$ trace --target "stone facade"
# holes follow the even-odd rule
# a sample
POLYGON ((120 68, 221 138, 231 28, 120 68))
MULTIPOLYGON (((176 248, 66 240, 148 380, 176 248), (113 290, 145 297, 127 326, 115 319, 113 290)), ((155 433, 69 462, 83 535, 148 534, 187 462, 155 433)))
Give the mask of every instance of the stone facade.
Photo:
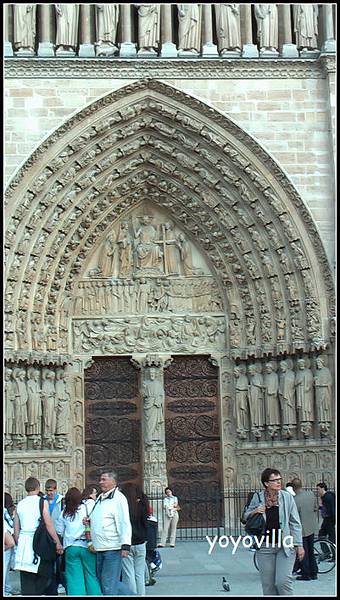
MULTIPOLYGON (((36 58, 20 55, 6 60, 5 101, 6 173, 7 177, 5 250, 6 254, 6 482, 15 497, 22 495, 24 479, 32 473, 43 479, 54 475, 63 487, 84 484, 85 449, 83 372, 94 356, 131 355, 148 389, 151 368, 163 369, 174 354, 208 354, 219 369, 219 400, 223 485, 256 485, 260 471, 274 460, 286 477, 302 474, 310 486, 322 478, 333 481, 334 403, 334 297, 332 267, 334 260, 334 54, 327 52, 290 61, 272 56, 212 58, 203 54, 201 58, 183 57, 172 62, 146 56, 127 61, 122 58, 36 58)), ((144 429, 146 457, 149 437, 161 454, 157 481, 166 482, 164 433, 155 441, 149 426, 144 429)), ((153 480, 146 460, 145 480, 151 489, 153 480)))

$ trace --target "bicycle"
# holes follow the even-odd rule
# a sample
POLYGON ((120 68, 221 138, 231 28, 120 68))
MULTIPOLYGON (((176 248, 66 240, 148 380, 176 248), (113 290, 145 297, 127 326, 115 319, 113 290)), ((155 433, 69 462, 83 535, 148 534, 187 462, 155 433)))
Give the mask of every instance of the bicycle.
MULTIPOLYGON (((336 547, 334 543, 324 538, 316 538, 313 543, 313 548, 319 574, 323 574, 331 572, 334 568, 336 563, 336 547)), ((259 570, 257 562, 257 552, 255 552, 253 556, 253 560, 255 568, 259 570)))

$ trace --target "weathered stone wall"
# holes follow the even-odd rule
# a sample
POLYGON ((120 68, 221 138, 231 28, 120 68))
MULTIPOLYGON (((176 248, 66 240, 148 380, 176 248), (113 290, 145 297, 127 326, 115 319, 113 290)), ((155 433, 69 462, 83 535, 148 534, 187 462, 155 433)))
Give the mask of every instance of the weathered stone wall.
MULTIPOLYGON (((324 77, 299 78, 275 77, 262 78, 250 77, 243 79, 171 79, 170 84, 216 108, 253 136, 272 156, 285 171, 308 207, 317 225, 331 265, 334 260, 334 160, 333 143, 335 135, 334 126, 334 73, 327 74, 325 69, 324 77)), ((41 141, 50 134, 68 118, 98 98, 133 81, 128 79, 46 79, 6 79, 5 84, 5 172, 7 181, 41 141)))

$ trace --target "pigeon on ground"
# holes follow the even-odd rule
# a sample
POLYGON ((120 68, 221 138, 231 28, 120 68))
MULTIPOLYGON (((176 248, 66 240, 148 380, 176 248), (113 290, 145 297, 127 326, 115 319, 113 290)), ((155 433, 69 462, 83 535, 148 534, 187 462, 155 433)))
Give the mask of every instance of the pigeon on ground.
POLYGON ((225 577, 223 575, 222 580, 222 584, 223 590, 228 592, 229 590, 230 592, 230 585, 227 581, 225 577))

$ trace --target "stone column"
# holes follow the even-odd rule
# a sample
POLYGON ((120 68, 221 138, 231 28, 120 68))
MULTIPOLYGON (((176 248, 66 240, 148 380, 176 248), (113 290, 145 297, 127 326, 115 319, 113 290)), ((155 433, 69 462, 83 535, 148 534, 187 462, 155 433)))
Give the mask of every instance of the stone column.
POLYGON ((9 57, 14 55, 13 50, 11 38, 12 38, 12 33, 11 35, 12 27, 12 17, 13 13, 12 9, 12 5, 6 4, 4 6, 4 56, 9 57))
POLYGON ((142 429, 144 453, 144 489, 148 494, 163 493, 164 488, 167 484, 165 433, 165 427, 164 404, 165 397, 164 392, 164 370, 172 361, 171 355, 136 355, 132 356, 131 360, 134 365, 141 370, 141 388, 140 390, 142 398, 142 429))
POLYGON ((173 42, 173 34, 172 11, 172 4, 161 4, 161 39, 162 43, 161 52, 161 58, 172 58, 177 57, 177 51, 176 46, 173 42))
POLYGON ((136 44, 132 42, 132 22, 131 11, 134 7, 129 4, 121 4, 120 9, 122 32, 122 42, 120 46, 120 57, 125 58, 132 58, 136 56, 136 44))
POLYGON ((79 57, 90 58, 95 57, 94 38, 94 9, 93 5, 89 4, 80 4, 80 23, 79 46, 79 57))
POLYGON ((327 53, 331 52, 332 53, 336 53, 336 43, 334 37, 333 11, 333 4, 322 4, 323 15, 324 31, 324 42, 321 51, 327 53))
POLYGON ((39 40, 38 51, 38 56, 43 57, 51 57, 55 56, 55 36, 54 15, 53 10, 54 8, 52 4, 39 4, 38 7, 39 40))
POLYGON ((279 21, 282 18, 283 30, 283 41, 282 52, 281 54, 282 58, 295 58, 299 56, 299 54, 296 45, 292 43, 292 33, 291 12, 289 4, 283 4, 278 6, 279 21))
POLYGON ((252 4, 244 4, 240 6, 240 7, 243 12, 243 19, 241 17, 241 24, 243 20, 243 26, 241 33, 241 38, 243 41, 242 58, 258 58, 259 54, 257 46, 253 44, 252 31, 252 14, 251 12, 252 8, 252 4))
MULTIPOLYGON (((220 435, 222 451, 222 455, 221 459, 222 465, 222 490, 225 491, 229 488, 234 488, 237 484, 237 470, 235 449, 237 444, 236 439, 236 429, 233 405, 235 399, 233 379, 234 363, 225 354, 211 354, 210 362, 219 368, 219 414, 221 415, 220 428, 220 435)), ((239 525, 239 515, 235 514, 233 506, 228 506, 228 499, 226 498, 224 507, 225 523, 225 534, 228 535, 232 534, 234 529, 237 529, 239 525), (231 531, 227 530, 229 523, 231 527, 231 531)))
POLYGON ((203 48, 202 52, 202 56, 206 58, 213 58, 219 56, 218 52, 217 47, 213 42, 212 14, 212 4, 203 4, 203 34, 202 44, 203 48))

